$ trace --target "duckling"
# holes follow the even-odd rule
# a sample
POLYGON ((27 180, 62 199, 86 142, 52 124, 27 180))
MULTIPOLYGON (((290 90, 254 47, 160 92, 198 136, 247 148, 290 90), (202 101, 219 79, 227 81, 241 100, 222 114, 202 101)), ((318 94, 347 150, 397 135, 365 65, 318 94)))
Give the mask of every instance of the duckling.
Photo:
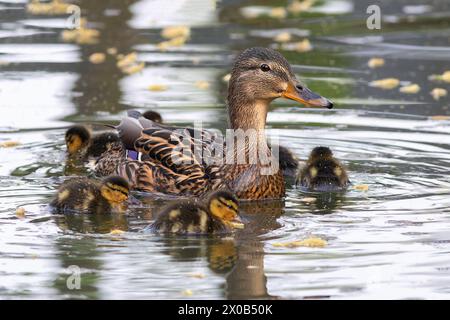
POLYGON ((238 200, 233 194, 227 191, 216 191, 210 195, 206 202, 207 206, 191 201, 182 201, 171 204, 162 209, 155 221, 147 229, 157 233, 162 233, 183 235, 196 234, 198 235, 222 233, 227 233, 231 232, 233 228, 242 228, 243 225, 238 215, 238 200))
POLYGON ((158 123, 163 123, 162 117, 159 113, 154 111, 148 110, 143 113, 142 116, 147 119, 158 123))
POLYGON ((65 137, 66 144, 69 156, 75 156, 80 158, 86 160, 90 157, 97 158, 108 149, 108 143, 121 143, 121 139, 119 138, 118 134, 112 131, 103 132, 92 136, 89 130, 83 125, 75 125, 67 130, 65 137))
POLYGON ((332 151, 327 147, 315 147, 312 151, 305 165, 301 170, 297 182, 298 183, 307 188, 316 191, 332 191, 346 188, 348 186, 349 182, 348 176, 345 168, 338 160, 334 158, 332 151))
POLYGON ((78 212, 100 214, 123 211, 124 202, 128 199, 130 186, 127 181, 121 177, 117 176, 110 176, 99 182, 83 177, 67 180, 59 188, 57 194, 51 205, 57 213, 63 213, 78 212))

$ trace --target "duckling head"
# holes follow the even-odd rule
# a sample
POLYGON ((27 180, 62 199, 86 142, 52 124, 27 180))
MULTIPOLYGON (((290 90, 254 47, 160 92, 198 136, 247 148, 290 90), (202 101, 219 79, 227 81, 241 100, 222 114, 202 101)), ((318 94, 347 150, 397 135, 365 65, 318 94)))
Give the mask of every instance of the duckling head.
MULTIPOLYGON (((230 121, 232 125, 234 120, 238 121, 245 117, 264 118, 264 125, 268 106, 271 101, 281 97, 293 100, 307 106, 333 108, 333 102, 313 92, 297 79, 288 61, 278 52, 272 49, 266 48, 256 47, 245 50, 237 57, 231 73, 231 77, 229 83, 228 100, 230 121), (240 109, 250 106, 252 110, 246 113, 240 109)), ((235 123, 233 127, 237 127, 235 123)))
POLYGON ((309 157, 309 161, 324 160, 329 160, 333 158, 333 154, 330 148, 321 146, 317 147, 315 147, 311 152, 310 156, 309 157))
POLYGON ((70 128, 66 131, 65 138, 67 149, 69 154, 72 155, 88 145, 91 137, 89 130, 85 126, 77 125, 70 128))
POLYGON ((157 112, 149 110, 143 113, 142 116, 147 119, 158 123, 163 123, 161 115, 157 112))
POLYGON ((119 176, 109 176, 103 180, 100 190, 103 197, 111 203, 116 204, 122 203, 128 199, 130 187, 128 182, 123 178, 119 176))
POLYGON ((238 206, 239 206, 237 198, 230 192, 226 191, 217 191, 210 195, 208 203, 209 211, 217 218, 226 224, 234 228, 242 228, 243 224, 238 214, 238 206))

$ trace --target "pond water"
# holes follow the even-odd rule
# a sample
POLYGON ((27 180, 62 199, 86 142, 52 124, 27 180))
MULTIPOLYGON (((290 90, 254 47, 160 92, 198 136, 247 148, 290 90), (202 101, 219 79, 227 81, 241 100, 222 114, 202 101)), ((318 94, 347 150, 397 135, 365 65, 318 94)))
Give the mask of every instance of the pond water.
MULTIPOLYGON (((380 1, 382 18, 381 31, 366 28, 367 8, 374 1, 320 0, 306 12, 280 19, 273 17, 250 18, 255 11, 274 14, 266 1, 156 0, 72 1, 80 7, 90 26, 101 31, 95 44, 64 43, 60 35, 66 24, 66 17, 27 14, 25 0, 0 0, 0 142, 11 140, 21 144, 0 150, 0 298, 190 299, 266 298, 367 299, 450 298, 450 105, 448 95, 436 100, 429 94, 435 87, 450 90, 450 83, 429 80, 429 76, 450 70, 450 6, 447 0, 421 1, 380 1), (247 204, 242 208, 249 225, 231 238, 166 238, 139 232, 153 220, 153 213, 168 200, 136 194, 143 204, 131 206, 125 215, 53 217, 46 207, 58 186, 71 172, 65 166, 64 131, 72 123, 110 123, 118 121, 130 108, 159 111, 166 122, 187 126, 200 119, 205 127, 224 129, 226 121, 224 106, 226 84, 221 78, 229 72, 233 55, 250 46, 279 46, 272 38, 283 31, 290 32, 293 43, 308 38, 313 48, 307 52, 281 50, 307 85, 337 103, 334 110, 305 109, 287 101, 275 101, 268 117, 268 134, 275 135, 301 159, 305 159, 312 148, 319 145, 329 146, 348 168, 353 185, 344 193, 311 194, 288 184, 286 200, 259 204, 247 204), (142 72, 127 75, 118 69, 114 58, 107 54, 105 63, 92 64, 89 55, 115 47, 119 53, 137 52, 139 61, 146 62, 142 72), (160 29, 172 25, 191 26, 191 36, 185 45, 161 51, 156 44, 162 41, 160 29), (422 89, 416 94, 371 87, 368 82, 384 78, 398 78, 403 86, 415 82, 422 89), (278 247, 274 243, 305 239, 313 235, 328 241, 326 248, 278 247), (81 290, 70 290, 66 284, 72 265, 81 269, 81 290), (375 69, 368 68, 367 61, 374 57, 384 58, 385 65, 375 69), (149 91, 148 85, 166 84, 166 91, 149 91), (25 217, 16 216, 16 207, 25 207, 25 217), (200 88, 194 84, 205 80, 211 85, 200 88), (119 235, 109 234, 114 228, 127 231, 119 235), (306 197, 318 198, 313 204, 301 201, 306 197)), ((285 6, 287 1, 273 1, 272 7, 285 6)))

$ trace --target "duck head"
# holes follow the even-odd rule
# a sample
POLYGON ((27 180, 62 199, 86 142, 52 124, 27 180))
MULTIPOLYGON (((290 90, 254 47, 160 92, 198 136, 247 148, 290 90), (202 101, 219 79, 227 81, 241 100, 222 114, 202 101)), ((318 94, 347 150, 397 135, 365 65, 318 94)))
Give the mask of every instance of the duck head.
POLYGON ((238 206, 239 206, 237 198, 230 192, 226 191, 218 191, 211 194, 209 198, 208 203, 209 210, 214 216, 220 220, 225 224, 233 228, 242 228, 243 226, 242 222, 238 214, 238 206))
POLYGON ((278 98, 284 98, 296 101, 306 106, 317 107, 325 107, 330 109, 334 106, 331 101, 313 92, 298 80, 293 72, 291 67, 287 60, 277 51, 267 48, 260 48, 256 47, 245 50, 237 57, 233 67, 229 84, 228 97, 228 103, 230 123, 233 128, 239 128, 246 129, 251 128, 258 129, 262 129, 265 125, 266 116, 270 102, 278 98))
POLYGON ((66 131, 65 138, 66 145, 69 155, 73 155, 82 149, 88 146, 91 138, 91 135, 88 129, 84 126, 80 125, 77 125, 70 128, 66 131))
POLYGON ((109 203, 114 204, 119 204, 127 200, 129 196, 129 192, 130 188, 129 183, 123 178, 119 176, 109 176, 103 180, 100 189, 101 194, 109 203))

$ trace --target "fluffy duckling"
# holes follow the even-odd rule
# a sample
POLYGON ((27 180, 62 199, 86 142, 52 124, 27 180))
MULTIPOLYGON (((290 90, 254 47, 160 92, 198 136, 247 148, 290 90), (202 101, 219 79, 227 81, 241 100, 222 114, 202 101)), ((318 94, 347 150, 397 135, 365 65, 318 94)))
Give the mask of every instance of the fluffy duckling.
POLYGON ((163 123, 162 116, 157 112, 149 110, 143 113, 142 116, 147 119, 158 123, 163 123))
POLYGON ((58 192, 55 198, 50 205, 59 213, 79 212, 88 213, 100 214, 123 211, 124 207, 124 202, 128 199, 129 193, 129 185, 127 181, 121 177, 117 176, 110 176, 99 182, 84 177, 67 180, 59 187, 58 192))
POLYGON ((349 183, 348 176, 344 167, 338 160, 334 158, 332 151, 327 147, 315 147, 312 151, 305 165, 301 170, 297 182, 303 186, 314 191, 330 191, 344 189, 349 183))
POLYGON ((206 202, 206 207, 200 204, 192 201, 186 201, 176 202, 167 206, 161 210, 154 223, 149 226, 150 230, 158 233, 162 233, 184 235, 195 234, 199 235, 204 234, 227 233, 231 232, 233 228, 242 228, 243 225, 238 215, 238 200, 233 194, 227 191, 218 191, 211 194, 206 202))
POLYGON ((65 137, 66 144, 69 156, 77 156, 81 158, 86 159, 90 157, 98 158, 101 154, 107 150, 109 143, 122 143, 117 133, 110 131, 105 132, 97 134, 92 136, 89 130, 85 126, 81 125, 75 125, 67 130, 65 137))

